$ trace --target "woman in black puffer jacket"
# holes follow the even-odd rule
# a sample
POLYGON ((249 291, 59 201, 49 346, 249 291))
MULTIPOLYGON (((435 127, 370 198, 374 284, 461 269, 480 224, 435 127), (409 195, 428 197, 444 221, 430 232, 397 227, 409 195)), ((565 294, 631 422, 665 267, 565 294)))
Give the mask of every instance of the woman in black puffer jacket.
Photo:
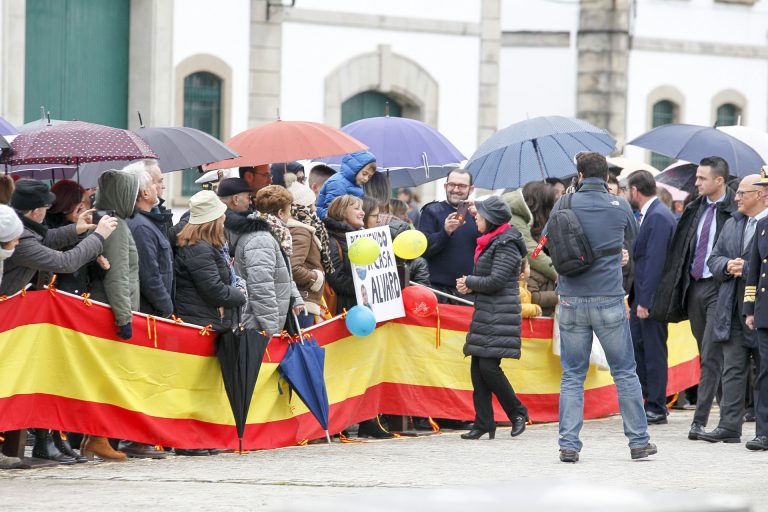
POLYGON ((336 271, 328 277, 328 282, 336 294, 337 302, 335 314, 340 314, 344 308, 348 310, 357 305, 351 264, 348 257, 348 248, 346 238, 346 233, 359 230, 363 228, 364 213, 361 199, 351 195, 343 195, 335 199, 328 208, 326 217, 324 221, 329 237, 329 250, 332 264, 336 271))
POLYGON ((176 283, 176 312, 186 322, 204 326, 210 325, 213 331, 222 332, 232 327, 235 321, 235 310, 246 302, 246 298, 241 288, 234 286, 236 278, 225 249, 224 218, 226 207, 212 191, 200 191, 190 198, 190 212, 189 221, 178 234, 176 241, 178 249, 175 261, 176 283))
POLYGON ((471 431, 462 435, 462 439, 477 439, 487 433, 492 440, 496 434, 492 405, 492 395, 496 395, 513 425, 511 435, 516 436, 524 432, 529 412, 518 398, 500 367, 501 358, 521 358, 521 307, 519 289, 521 259, 527 255, 525 242, 519 231, 510 225, 511 211, 501 198, 493 196, 484 201, 475 203, 476 212, 474 216, 482 236, 477 239, 474 274, 457 279, 457 290, 462 293, 471 293, 475 295, 475 309, 463 353, 471 356, 471 375, 473 386, 473 399, 476 415, 474 427, 471 431))

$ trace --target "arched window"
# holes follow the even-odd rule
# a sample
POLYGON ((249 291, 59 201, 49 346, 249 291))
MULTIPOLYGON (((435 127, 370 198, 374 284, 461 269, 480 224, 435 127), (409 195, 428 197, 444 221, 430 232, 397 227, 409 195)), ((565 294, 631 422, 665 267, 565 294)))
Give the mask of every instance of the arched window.
MULTIPOLYGON (((652 111, 652 128, 672 123, 678 122, 678 108, 676 104, 669 100, 662 100, 653 104, 652 111)), ((672 163, 675 159, 656 153, 651 153, 651 165, 660 170, 662 170, 672 163)))
POLYGON ((342 126, 358 120, 366 118, 383 116, 387 114, 393 117, 402 117, 402 105, 392 98, 384 94, 374 91, 367 91, 351 97, 342 103, 342 126))
MULTIPOLYGON (((222 79, 213 73, 205 72, 197 72, 184 77, 184 110, 183 125, 201 130, 217 138, 221 137, 221 115, 222 79)), ((199 172, 182 172, 183 178, 182 195, 189 196, 200 190, 200 186, 194 183, 199 176, 199 172)))
POLYGON ((726 103, 718 106, 716 113, 716 126, 728 126, 737 125, 742 112, 738 106, 732 103, 726 103))

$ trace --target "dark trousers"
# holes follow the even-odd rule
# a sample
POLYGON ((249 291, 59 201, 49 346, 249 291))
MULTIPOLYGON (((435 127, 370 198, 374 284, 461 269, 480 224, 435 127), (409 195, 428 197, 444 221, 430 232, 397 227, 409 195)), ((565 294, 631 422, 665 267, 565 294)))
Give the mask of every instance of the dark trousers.
POLYGON ((713 342, 711 333, 712 325, 708 325, 708 320, 715 321, 715 313, 719 284, 711 278, 706 280, 691 281, 687 294, 687 309, 692 331, 696 339, 700 354, 700 379, 698 387, 696 408, 693 421, 706 427, 712 405, 720 383, 723 365, 722 344, 713 342))
POLYGON ((639 319, 636 314, 636 305, 632 306, 630 316, 630 326, 636 362, 636 371, 640 382, 645 403, 645 410, 657 414, 666 414, 666 392, 668 377, 668 354, 667 341, 668 333, 667 324, 649 319, 639 319))
POLYGON ((499 358, 487 358, 471 356, 471 376, 473 387, 473 399, 475 410, 475 427, 482 430, 495 430, 495 424, 492 403, 492 395, 495 395, 506 413, 510 421, 519 416, 527 419, 528 415, 527 409, 517 397, 510 383, 501 369, 499 358))
POLYGON ((740 315, 734 314, 731 325, 731 335, 729 339, 721 344, 723 354, 722 397, 720 401, 720 418, 719 427, 734 432, 741 433, 745 409, 745 397, 748 385, 752 359, 760 369, 760 357, 757 347, 749 347, 744 337, 746 327, 742 323, 740 315))
POLYGON ((755 387, 754 393, 756 424, 756 436, 768 436, 768 329, 757 329, 757 340, 761 363, 759 367, 758 376, 755 387))

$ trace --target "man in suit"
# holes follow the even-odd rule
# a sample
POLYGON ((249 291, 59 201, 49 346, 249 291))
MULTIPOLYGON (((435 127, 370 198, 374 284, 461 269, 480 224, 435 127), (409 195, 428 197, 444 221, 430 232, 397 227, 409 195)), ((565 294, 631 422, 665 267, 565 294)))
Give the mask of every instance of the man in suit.
POLYGON ((649 424, 667 423, 666 393, 668 367, 667 360, 667 323, 649 318, 649 313, 653 305, 654 296, 659 284, 676 222, 670 210, 656 197, 656 183, 651 173, 645 170, 638 170, 628 176, 628 191, 630 205, 639 212, 639 233, 632 247, 632 253, 635 264, 635 277, 629 293, 630 309, 630 323, 638 375, 645 400, 646 419, 649 424))
POLYGON ((720 282, 715 281, 706 263, 725 223, 736 209, 733 191, 726 186, 729 170, 727 162, 719 157, 709 157, 701 160, 696 172, 696 184, 699 196, 687 205, 677 225, 666 260, 662 277, 656 292, 650 318, 664 322, 678 322, 688 318, 699 349, 701 370, 695 414, 687 438, 697 440, 704 431, 720 380, 723 363, 721 345, 711 341, 709 318, 714 318, 720 282))
POLYGON ((699 435, 699 439, 710 442, 740 443, 744 414, 745 397, 749 374, 750 357, 760 364, 754 333, 744 326, 742 314, 744 291, 744 278, 749 270, 749 256, 757 223, 768 215, 768 211, 761 196, 761 188, 755 184, 760 181, 760 175, 755 174, 742 178, 735 196, 738 210, 726 223, 708 261, 714 279, 720 283, 715 317, 707 320, 712 326, 712 342, 721 345, 723 354, 722 395, 720 402, 720 420, 717 428, 699 435))
MULTIPOLYGON (((766 289, 768 282, 768 219, 764 218, 756 224, 746 275, 743 312, 747 328, 755 331, 761 362, 755 387, 756 438, 746 443, 746 449, 757 451, 768 451, 768 363, 768 296, 766 289)), ((762 178, 756 185, 761 186, 764 204, 768 204, 768 178, 763 170, 761 174, 762 178)))

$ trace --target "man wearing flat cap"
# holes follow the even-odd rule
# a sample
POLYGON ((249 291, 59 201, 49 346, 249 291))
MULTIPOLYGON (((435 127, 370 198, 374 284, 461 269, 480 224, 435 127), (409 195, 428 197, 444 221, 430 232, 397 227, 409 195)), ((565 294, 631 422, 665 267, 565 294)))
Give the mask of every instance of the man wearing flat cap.
POLYGON ((225 214, 225 232, 230 249, 234 247, 233 239, 235 238, 228 226, 232 224, 233 220, 240 218, 244 218, 252 212, 252 204, 251 197, 253 193, 250 185, 243 178, 228 178, 221 181, 218 188, 217 194, 219 198, 227 207, 225 214))

